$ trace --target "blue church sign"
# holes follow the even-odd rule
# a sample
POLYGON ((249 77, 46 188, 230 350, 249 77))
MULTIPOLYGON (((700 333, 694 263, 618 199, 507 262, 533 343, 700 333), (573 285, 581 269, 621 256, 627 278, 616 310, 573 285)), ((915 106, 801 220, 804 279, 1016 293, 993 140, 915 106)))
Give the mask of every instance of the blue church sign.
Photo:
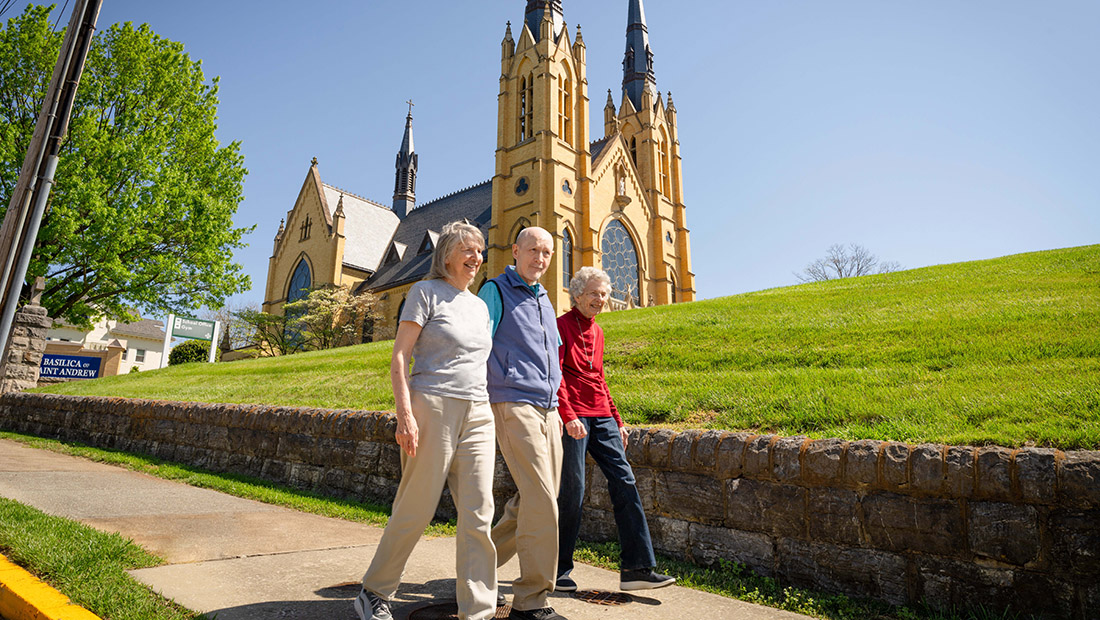
POLYGON ((93 379, 99 376, 102 358, 94 357, 47 354, 42 359, 40 366, 40 378, 85 379, 93 379))

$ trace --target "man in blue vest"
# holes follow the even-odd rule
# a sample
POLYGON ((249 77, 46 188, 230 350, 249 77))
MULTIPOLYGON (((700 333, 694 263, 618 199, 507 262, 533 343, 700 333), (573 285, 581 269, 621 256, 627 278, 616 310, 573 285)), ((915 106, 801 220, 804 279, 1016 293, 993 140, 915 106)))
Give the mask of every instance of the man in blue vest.
POLYGON ((543 228, 529 227, 520 232, 512 249, 516 264, 486 283, 478 293, 489 308, 494 341, 488 364, 488 392, 495 419, 498 444, 519 491, 506 505, 503 516, 491 533, 497 549, 499 567, 515 555, 519 557, 520 577, 513 584, 512 620, 565 620, 547 605, 547 595, 553 591, 557 572, 558 536, 557 498, 562 462, 562 423, 556 407, 561 374, 558 356, 559 339, 555 310, 539 281, 549 266, 555 245, 552 236, 543 228))

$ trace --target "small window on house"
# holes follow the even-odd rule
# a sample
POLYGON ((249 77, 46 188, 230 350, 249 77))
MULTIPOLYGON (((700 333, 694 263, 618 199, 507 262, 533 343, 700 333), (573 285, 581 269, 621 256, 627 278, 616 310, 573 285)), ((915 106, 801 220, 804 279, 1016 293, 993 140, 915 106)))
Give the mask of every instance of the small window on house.
POLYGON ((143 363, 145 360, 146 350, 140 349, 136 349, 135 352, 135 360, 134 358, 135 363, 143 363))

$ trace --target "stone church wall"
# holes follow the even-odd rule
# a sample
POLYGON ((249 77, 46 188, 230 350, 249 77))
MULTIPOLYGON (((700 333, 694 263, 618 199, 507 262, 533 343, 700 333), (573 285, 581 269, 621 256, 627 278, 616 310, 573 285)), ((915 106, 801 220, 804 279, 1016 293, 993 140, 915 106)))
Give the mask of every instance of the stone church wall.
MULTIPOLYGON (((1048 618, 1100 619, 1100 452, 904 444, 895 442, 824 440, 714 431, 675 431, 634 428, 627 453, 634 468, 658 552, 707 566, 728 559, 790 584, 900 603, 926 601, 939 606, 1010 607, 1048 618)), ((224 405, 17 393, 0 396, 0 428, 150 455, 217 471, 242 473, 338 497, 392 499, 400 474, 399 450, 393 440, 395 416, 376 412, 239 405, 224 405)), ((589 463, 585 534, 591 540, 616 537, 609 499, 600 473, 589 463)), ((495 494, 499 509, 514 489, 498 456, 495 494)), ((453 506, 446 496, 438 514, 453 515, 453 506)))

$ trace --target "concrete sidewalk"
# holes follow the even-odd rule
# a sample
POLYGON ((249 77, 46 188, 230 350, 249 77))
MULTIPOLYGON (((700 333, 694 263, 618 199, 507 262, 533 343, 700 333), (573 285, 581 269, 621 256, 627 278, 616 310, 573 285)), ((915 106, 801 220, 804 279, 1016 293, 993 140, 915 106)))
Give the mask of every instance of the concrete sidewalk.
MULTIPOLYGON (((284 619, 317 620, 355 620, 352 601, 382 533, 381 528, 302 513, 160 479, 119 468, 0 440, 0 495, 53 514, 74 519, 104 531, 117 532, 167 559, 165 566, 132 571, 134 577, 186 607, 225 620, 284 619)), ((565 593, 555 593, 550 604, 569 620, 608 619, 640 620, 689 618, 769 620, 806 618, 801 616, 676 586, 629 595, 627 603, 616 606, 591 604, 565 593)), ((393 606, 396 618, 443 618, 424 609, 454 599, 455 547, 453 538, 422 539, 411 558, 393 606)), ((618 573, 579 564, 573 574, 582 588, 617 592, 618 573)), ((519 575, 515 559, 500 570, 501 590, 510 598, 510 581, 519 575)))

